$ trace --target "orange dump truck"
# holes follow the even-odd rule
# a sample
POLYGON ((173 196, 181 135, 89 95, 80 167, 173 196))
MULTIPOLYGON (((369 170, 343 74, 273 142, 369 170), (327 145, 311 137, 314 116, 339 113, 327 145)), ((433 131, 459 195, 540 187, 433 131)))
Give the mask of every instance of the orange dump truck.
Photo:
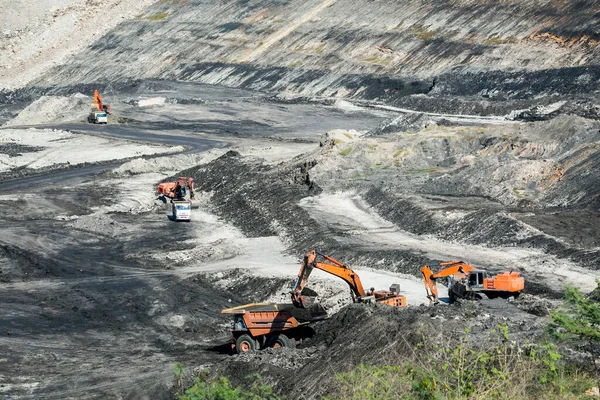
POLYGON ((293 348, 301 341, 312 333, 308 325, 312 321, 324 318, 325 312, 308 312, 304 310, 294 308, 292 304, 249 304, 227 309, 221 311, 222 314, 229 314, 233 316, 233 329, 231 330, 235 343, 234 347, 238 353, 245 353, 269 347, 289 347, 293 348))

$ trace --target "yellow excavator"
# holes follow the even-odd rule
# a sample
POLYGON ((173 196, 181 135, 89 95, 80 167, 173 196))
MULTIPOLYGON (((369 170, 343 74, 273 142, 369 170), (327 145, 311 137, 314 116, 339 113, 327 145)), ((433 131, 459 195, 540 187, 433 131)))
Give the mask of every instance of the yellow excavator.
POLYGON ((376 291, 372 288, 366 292, 358 275, 354 271, 344 264, 324 254, 320 253, 313 249, 306 253, 299 272, 294 286, 291 292, 291 296, 294 306, 301 308, 306 308, 315 299, 301 294, 306 285, 311 272, 316 268, 338 277, 344 280, 349 285, 353 302, 385 304, 390 306, 403 307, 407 304, 405 296, 399 294, 401 285, 397 284, 392 285, 389 291, 385 290, 376 291), (318 256, 327 261, 316 261, 318 256))
POLYGON ((503 297, 501 298, 517 297, 524 288, 524 278, 517 272, 510 271, 499 274, 494 277, 488 277, 487 272, 476 268, 462 261, 456 260, 437 264, 426 265, 421 270, 428 299, 434 304, 439 303, 436 281, 441 278, 447 278, 448 282, 448 290, 449 302, 452 303, 458 298, 476 300, 485 297, 490 298, 503 297), (435 274, 431 269, 433 267, 444 268, 435 274))

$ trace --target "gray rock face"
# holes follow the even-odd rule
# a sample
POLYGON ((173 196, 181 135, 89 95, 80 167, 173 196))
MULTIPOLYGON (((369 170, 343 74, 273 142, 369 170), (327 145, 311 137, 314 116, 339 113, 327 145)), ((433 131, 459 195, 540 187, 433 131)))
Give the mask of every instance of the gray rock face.
MULTIPOLYGON (((600 79, 598 44, 600 22, 595 16, 600 4, 596 1, 557 4, 547 1, 525 3, 513 0, 500 3, 492 1, 464 2, 352 1, 316 0, 301 2, 275 1, 234 1, 193 0, 158 2, 137 18, 123 23, 65 65, 59 66, 36 83, 40 86, 100 82, 106 84, 141 78, 178 79, 277 92, 285 96, 337 96, 398 102, 415 94, 427 94, 434 97, 465 96, 493 102, 590 93, 598 91, 600 79)), ((448 101, 438 102, 421 98, 416 105, 429 110, 448 105, 448 101)), ((453 107, 480 113, 505 112, 462 103, 453 107)), ((524 102, 521 108, 544 102, 538 99, 536 103, 524 102)))

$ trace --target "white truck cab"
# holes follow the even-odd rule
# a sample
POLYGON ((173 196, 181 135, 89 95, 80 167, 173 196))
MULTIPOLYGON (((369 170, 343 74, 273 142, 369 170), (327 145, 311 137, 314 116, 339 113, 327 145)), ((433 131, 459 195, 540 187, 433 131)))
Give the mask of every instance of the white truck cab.
POLYGON ((88 117, 88 122, 96 124, 107 124, 108 120, 107 113, 103 111, 92 111, 88 117))
POLYGON ((176 221, 191 221, 191 211, 192 205, 191 201, 180 201, 172 200, 172 219, 176 221))

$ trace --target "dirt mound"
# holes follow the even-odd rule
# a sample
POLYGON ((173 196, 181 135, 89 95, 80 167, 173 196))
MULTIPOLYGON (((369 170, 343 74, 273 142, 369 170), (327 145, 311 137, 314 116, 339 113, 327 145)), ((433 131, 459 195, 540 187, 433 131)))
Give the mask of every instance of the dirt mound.
POLYGON ((28 153, 37 152, 42 150, 45 148, 38 146, 32 146, 8 142, 10 143, 0 143, 0 154, 5 154, 11 157, 16 157, 20 156, 24 153, 28 153))
POLYGON ((369 136, 384 135, 390 133, 408 131, 417 132, 425 128, 430 125, 435 123, 433 118, 420 113, 412 113, 410 114, 403 114, 391 120, 386 121, 368 133, 369 136))
POLYGON ((13 119, 7 122, 4 126, 33 125, 61 122, 77 122, 85 120, 91 109, 92 99, 88 96, 78 93, 68 96, 42 96, 24 109, 13 119))
POLYGON ((262 302, 274 295, 286 291, 286 287, 290 284, 290 279, 272 278, 261 277, 253 275, 251 271, 242 269, 234 269, 230 270, 209 274, 198 275, 215 287, 228 292, 234 293, 250 302, 262 302))
POLYGON ((36 279, 49 276, 64 276, 66 272, 62 266, 54 260, 41 256, 29 251, 9 245, 0 244, 0 281, 5 282, 22 281, 36 279))

